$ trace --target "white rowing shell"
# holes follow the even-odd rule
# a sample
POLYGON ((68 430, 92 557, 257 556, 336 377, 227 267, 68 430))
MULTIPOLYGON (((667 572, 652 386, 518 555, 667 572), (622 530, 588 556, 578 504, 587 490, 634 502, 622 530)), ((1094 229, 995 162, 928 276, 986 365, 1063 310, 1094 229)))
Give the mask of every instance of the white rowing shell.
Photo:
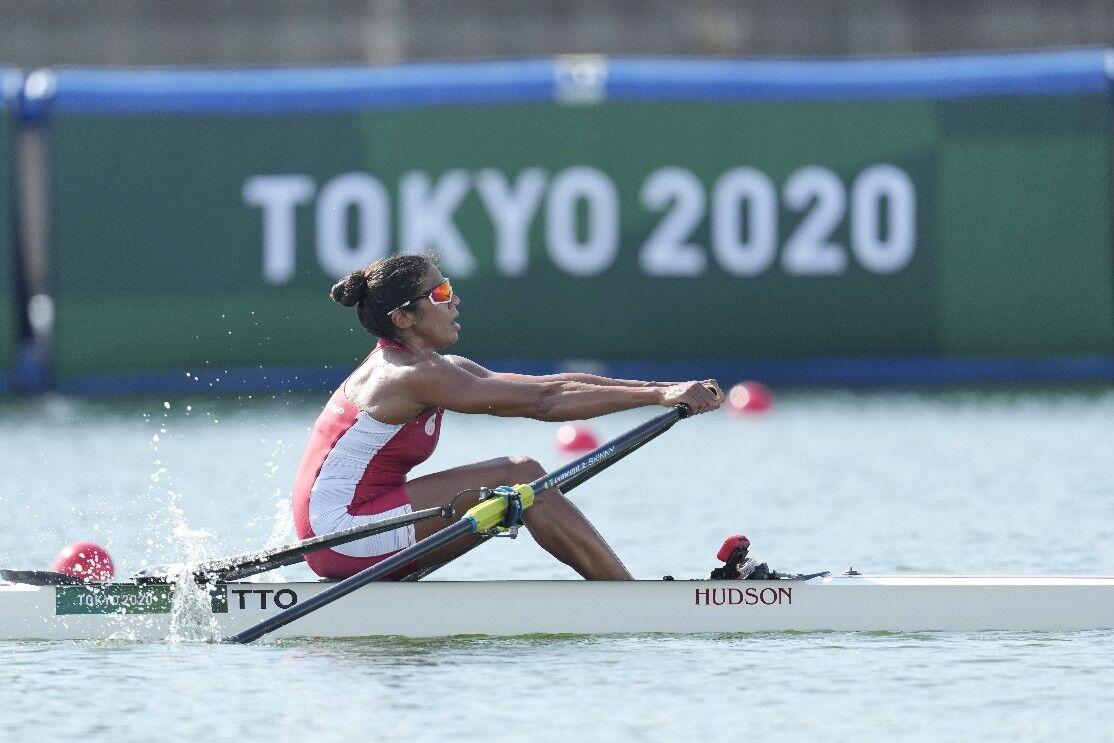
MULTIPOLYGON (((373 583, 280 629, 268 637, 316 637, 411 636, 650 633, 727 633, 780 631, 951 631, 1018 630, 1061 631, 1114 629, 1114 577, 907 576, 837 576, 804 581, 645 581, 623 582, 538 581, 373 583)), ((86 586, 40 587, 0 583, 0 639, 165 639, 171 630, 172 587, 162 584, 112 583, 86 586)), ((177 623, 213 624, 220 636, 229 636, 323 590, 329 583, 243 583, 220 584, 208 595, 198 594, 202 614, 177 623)))

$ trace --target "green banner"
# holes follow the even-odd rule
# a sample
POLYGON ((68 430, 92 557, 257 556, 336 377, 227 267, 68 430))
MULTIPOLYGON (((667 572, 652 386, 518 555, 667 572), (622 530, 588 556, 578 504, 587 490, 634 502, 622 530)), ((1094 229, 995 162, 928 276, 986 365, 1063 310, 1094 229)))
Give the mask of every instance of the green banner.
POLYGON ((1109 149, 1110 103, 1105 93, 874 101, 666 101, 526 102, 303 114, 56 113, 52 119, 56 328, 55 375, 62 382, 111 374, 219 375, 245 369, 350 367, 370 346, 353 313, 328 301, 328 288, 339 275, 394 251, 436 251, 462 297, 460 353, 487 360, 589 359, 604 362, 679 362, 877 357, 1107 355, 1114 351, 1110 233, 1109 149))
POLYGON ((1109 354, 1113 352, 1110 193, 1110 99, 1106 96, 1073 98, 966 101, 938 104, 942 144, 940 151, 940 222, 940 345, 947 352, 970 354, 1109 354))

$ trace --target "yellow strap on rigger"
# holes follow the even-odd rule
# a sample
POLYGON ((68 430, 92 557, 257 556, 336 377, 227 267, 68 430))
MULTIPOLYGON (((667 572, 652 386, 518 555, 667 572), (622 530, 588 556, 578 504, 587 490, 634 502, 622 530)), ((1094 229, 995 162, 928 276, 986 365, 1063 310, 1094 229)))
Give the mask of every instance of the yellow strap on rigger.
POLYGON ((512 492, 517 494, 524 510, 533 505, 534 499, 534 490, 528 485, 520 484, 512 486, 502 486, 491 491, 492 495, 479 503, 468 511, 463 518, 471 520, 474 525, 472 530, 476 533, 485 533, 498 528, 507 529, 514 525, 504 523, 509 503, 509 496, 512 492), (502 489, 509 491, 505 494, 499 494, 502 489))

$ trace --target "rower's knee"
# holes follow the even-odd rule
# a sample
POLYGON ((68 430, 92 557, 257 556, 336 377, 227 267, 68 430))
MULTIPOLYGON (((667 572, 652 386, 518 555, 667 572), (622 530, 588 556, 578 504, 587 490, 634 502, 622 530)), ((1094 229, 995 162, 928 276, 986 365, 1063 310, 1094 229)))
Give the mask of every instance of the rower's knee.
MULTIPOLYGON (((546 474, 545 468, 537 461, 529 457, 518 456, 508 458, 514 469, 518 478, 515 482, 522 483, 530 483, 540 478, 546 474)), ((535 493, 534 498, 534 505, 538 513, 548 510, 549 504, 558 505, 557 501, 564 501, 564 496, 558 488, 549 488, 535 493)))
POLYGON ((524 456, 512 456, 507 458, 508 464, 515 478, 515 484, 529 483, 546 473, 540 463, 530 457, 524 456))

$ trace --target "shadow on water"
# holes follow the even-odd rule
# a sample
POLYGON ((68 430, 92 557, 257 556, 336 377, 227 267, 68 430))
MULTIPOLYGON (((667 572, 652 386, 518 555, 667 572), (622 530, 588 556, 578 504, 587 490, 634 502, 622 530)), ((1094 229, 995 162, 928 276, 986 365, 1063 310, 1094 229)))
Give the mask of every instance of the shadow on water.
POLYGON ((379 663, 429 666, 469 658, 488 659, 590 652, 660 651, 665 652, 683 651, 686 647, 715 648, 724 651, 851 651, 858 653, 871 647, 881 650, 952 650, 959 644, 970 649, 995 648, 1035 649, 1075 643, 1104 644, 1114 638, 1114 631, 1095 631, 1059 633, 1004 631, 962 632, 900 632, 779 631, 775 632, 685 634, 651 633, 620 635, 526 635, 507 637, 472 635, 432 638, 389 637, 333 639, 287 639, 261 644, 294 657, 329 659, 360 664, 379 663))

